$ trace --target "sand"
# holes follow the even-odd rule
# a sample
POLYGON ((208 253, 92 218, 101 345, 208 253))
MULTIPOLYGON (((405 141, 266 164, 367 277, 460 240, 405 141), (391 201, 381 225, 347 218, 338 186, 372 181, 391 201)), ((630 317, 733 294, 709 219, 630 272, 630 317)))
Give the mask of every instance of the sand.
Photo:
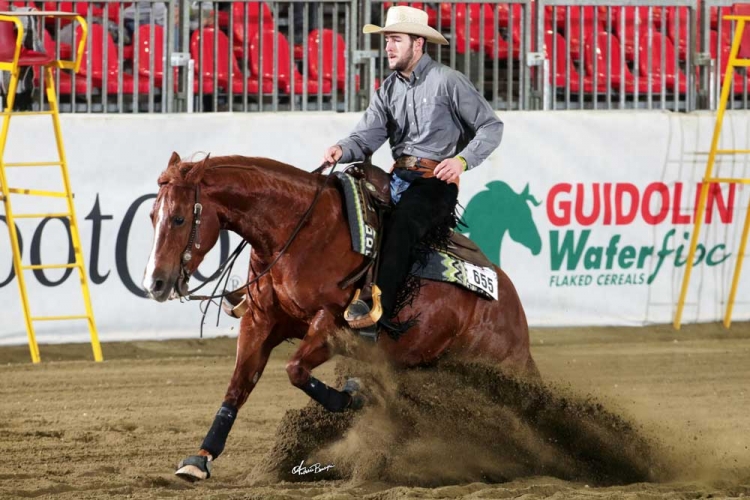
POLYGON ((173 476, 175 464, 198 448, 220 404, 234 366, 234 338, 103 344, 105 363, 92 363, 89 345, 40 345, 43 364, 32 366, 25 346, 0 348, 0 444, 5 465, 0 475, 0 498, 319 498, 323 499, 388 498, 718 498, 750 496, 750 323, 736 323, 729 331, 717 324, 685 326, 679 333, 667 325, 644 328, 535 329, 531 333, 533 353, 544 379, 542 386, 512 380, 483 366, 453 364, 402 373, 379 366, 360 366, 338 358, 315 371, 316 377, 333 384, 347 374, 362 377, 370 404, 357 415, 328 415, 290 384, 283 366, 296 346, 285 343, 275 351, 256 390, 240 413, 222 456, 215 462, 212 479, 192 485, 173 476), (291 468, 301 461, 335 466, 325 472, 294 475, 291 468))

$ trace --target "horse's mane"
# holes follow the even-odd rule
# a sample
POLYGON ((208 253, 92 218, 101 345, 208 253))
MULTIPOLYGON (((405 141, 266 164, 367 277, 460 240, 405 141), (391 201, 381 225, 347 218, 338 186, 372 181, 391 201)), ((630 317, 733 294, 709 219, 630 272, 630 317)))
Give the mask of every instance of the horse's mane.
POLYGON ((194 185, 200 182, 206 172, 223 168, 248 169, 255 169, 274 172, 287 176, 301 178, 309 176, 310 174, 294 166, 265 157, 250 157, 234 155, 212 157, 209 155, 198 161, 183 161, 174 152, 167 168, 159 177, 158 181, 159 185, 168 184, 194 185))

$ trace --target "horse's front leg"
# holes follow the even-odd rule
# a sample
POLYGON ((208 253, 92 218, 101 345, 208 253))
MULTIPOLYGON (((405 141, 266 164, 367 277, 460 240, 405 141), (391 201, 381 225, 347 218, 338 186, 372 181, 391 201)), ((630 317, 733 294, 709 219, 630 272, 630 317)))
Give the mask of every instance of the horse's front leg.
POLYGON ((358 408, 364 402, 358 393, 359 389, 359 382, 355 379, 349 379, 341 391, 334 389, 312 376, 311 371, 331 358, 333 354, 329 336, 340 330, 341 325, 337 325, 334 315, 326 310, 322 310, 317 313, 299 347, 286 366, 287 372, 292 384, 301 389, 314 400, 331 412, 341 412, 349 408, 358 408))
POLYGON ((267 318, 263 318, 253 314, 249 314, 243 317, 238 338, 235 368, 223 402, 215 417, 212 425, 205 438, 197 455, 191 456, 179 463, 176 475, 190 481, 210 478, 210 465, 222 452, 238 411, 242 407, 257 384, 262 374, 272 350, 281 341, 275 333, 280 328, 267 318))

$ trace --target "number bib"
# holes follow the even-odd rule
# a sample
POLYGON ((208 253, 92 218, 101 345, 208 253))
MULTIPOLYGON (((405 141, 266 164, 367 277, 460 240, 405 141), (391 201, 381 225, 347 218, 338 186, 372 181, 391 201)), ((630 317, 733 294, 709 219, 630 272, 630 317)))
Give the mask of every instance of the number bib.
POLYGON ((466 271, 467 284, 475 287, 483 291, 497 300, 498 296, 497 276, 496 272, 492 269, 473 265, 465 261, 464 264, 466 271))

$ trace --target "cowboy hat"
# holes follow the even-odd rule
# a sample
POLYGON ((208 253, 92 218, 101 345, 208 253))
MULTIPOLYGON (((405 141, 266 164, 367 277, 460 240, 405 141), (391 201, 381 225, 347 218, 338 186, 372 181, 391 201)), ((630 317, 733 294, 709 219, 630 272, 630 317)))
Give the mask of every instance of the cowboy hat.
POLYGON ((428 25, 428 13, 416 8, 405 6, 393 6, 388 9, 385 26, 381 27, 373 24, 368 24, 363 27, 363 33, 367 34, 376 33, 402 33, 424 37, 426 41, 437 43, 443 45, 447 45, 448 41, 437 31, 428 25))

